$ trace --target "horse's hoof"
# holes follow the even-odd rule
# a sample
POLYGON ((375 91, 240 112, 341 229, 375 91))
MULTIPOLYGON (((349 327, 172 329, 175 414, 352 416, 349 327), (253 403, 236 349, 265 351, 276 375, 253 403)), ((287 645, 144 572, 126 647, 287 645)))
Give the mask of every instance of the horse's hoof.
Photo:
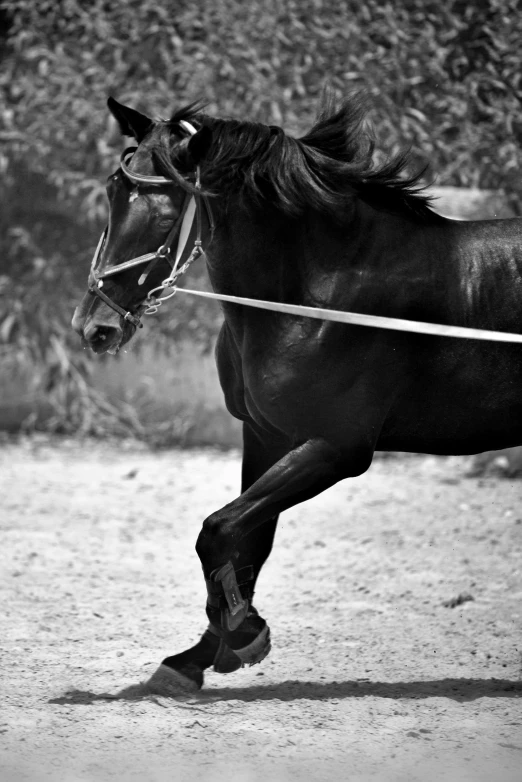
POLYGON ((265 625, 257 637, 249 644, 242 648, 233 650, 234 654, 239 657, 243 665, 253 665, 261 662, 269 653, 271 649, 270 632, 268 625, 265 625))
POLYGON ((158 668, 144 685, 148 692, 152 694, 174 697, 185 695, 192 694, 200 690, 203 683, 203 674, 199 671, 191 672, 186 674, 162 664, 158 668))

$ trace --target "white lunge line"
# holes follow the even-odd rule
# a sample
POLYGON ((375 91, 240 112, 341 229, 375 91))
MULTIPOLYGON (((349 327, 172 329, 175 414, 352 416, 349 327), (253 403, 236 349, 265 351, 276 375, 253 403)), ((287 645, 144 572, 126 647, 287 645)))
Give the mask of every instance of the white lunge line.
POLYGON ((176 291, 205 298, 249 306, 261 309, 324 320, 354 325, 440 336, 513 343, 522 343, 522 334, 516 334, 512 333, 462 327, 372 315, 283 303, 274 302, 211 292, 193 290, 185 288, 177 288, 176 291))

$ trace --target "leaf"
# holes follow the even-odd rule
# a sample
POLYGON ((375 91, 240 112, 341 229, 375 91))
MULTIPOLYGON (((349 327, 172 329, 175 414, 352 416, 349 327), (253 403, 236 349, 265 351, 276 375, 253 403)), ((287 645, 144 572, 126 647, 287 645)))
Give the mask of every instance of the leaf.
POLYGON ((5 343, 9 342, 15 326, 16 324, 17 318, 15 313, 10 313, 3 321, 0 326, 0 341, 5 343))

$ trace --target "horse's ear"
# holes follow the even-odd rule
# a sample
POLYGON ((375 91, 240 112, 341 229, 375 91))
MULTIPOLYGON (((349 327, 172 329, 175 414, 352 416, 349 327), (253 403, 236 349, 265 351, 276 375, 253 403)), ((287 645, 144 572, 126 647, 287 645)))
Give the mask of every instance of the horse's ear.
POLYGON ((121 104, 111 97, 109 97, 107 102, 108 108, 117 121, 122 134, 127 136, 134 137, 139 144, 141 142, 154 123, 152 119, 131 108, 121 104))
POLYGON ((189 139, 188 146, 188 151, 195 164, 199 164, 206 156, 210 148, 212 141, 212 131, 209 126, 203 125, 200 130, 189 139))

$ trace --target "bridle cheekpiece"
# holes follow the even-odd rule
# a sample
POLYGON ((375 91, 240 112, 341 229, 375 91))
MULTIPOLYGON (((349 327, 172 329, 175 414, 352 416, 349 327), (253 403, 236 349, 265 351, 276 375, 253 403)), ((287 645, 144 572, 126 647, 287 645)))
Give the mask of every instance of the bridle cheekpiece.
MULTIPOLYGON (((97 246, 93 259, 89 276, 89 293, 99 298, 125 320, 137 327, 142 327, 141 316, 155 314, 163 302, 175 295, 177 279, 185 273, 195 259, 204 253, 202 246, 202 228, 201 199, 204 202, 212 237, 214 230, 214 221, 209 201, 207 197, 198 193, 191 195, 187 193, 180 214, 168 234, 165 240, 156 251, 142 255, 103 270, 97 268, 107 238, 108 226, 104 229, 97 246), (149 291, 138 308, 138 314, 125 310, 102 291, 104 280, 138 266, 146 265, 138 281, 138 285, 143 285, 156 263, 165 259, 171 266, 171 271, 168 277, 158 286, 149 291), (180 265, 193 225, 196 218, 197 232, 192 250, 184 262, 180 265), (177 236, 178 241, 175 255, 172 259, 171 249, 177 236), (166 295, 160 295, 169 288, 171 292, 166 295)), ((172 186, 175 181, 161 176, 151 176, 139 174, 130 170, 128 164, 138 147, 130 147, 123 151, 120 160, 120 168, 124 175, 138 187, 141 183, 150 186, 172 186)), ((197 132, 193 125, 183 119, 178 122, 191 137, 197 132)), ((195 187, 198 192, 201 187, 199 165, 195 173, 195 187)))

